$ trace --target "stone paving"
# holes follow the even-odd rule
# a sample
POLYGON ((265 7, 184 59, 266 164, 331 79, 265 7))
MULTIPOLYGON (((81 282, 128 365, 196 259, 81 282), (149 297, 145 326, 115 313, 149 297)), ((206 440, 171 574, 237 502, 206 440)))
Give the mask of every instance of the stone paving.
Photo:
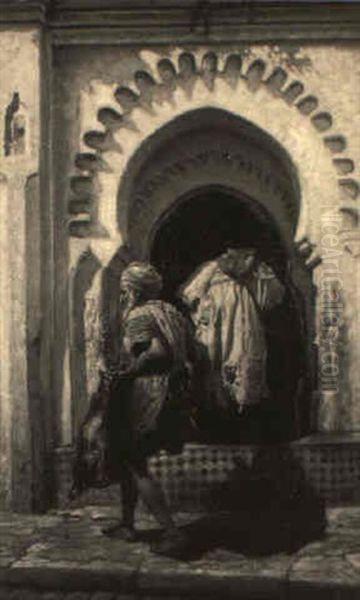
POLYGON ((0 600, 124 600, 166 598, 173 600, 185 598, 264 600, 349 600, 360 600, 360 507, 328 508, 326 532, 314 535, 312 540, 292 540, 292 544, 282 544, 261 521, 261 515, 256 523, 247 523, 248 515, 215 514, 210 516, 179 513, 176 519, 191 541, 188 555, 182 560, 159 557, 151 553, 149 544, 159 533, 151 519, 145 515, 139 515, 139 542, 131 543, 105 537, 100 530, 118 516, 114 507, 88 506, 84 508, 54 512, 43 516, 0 513, 0 600), (270 544, 254 546, 251 532, 257 529, 272 539, 270 544))

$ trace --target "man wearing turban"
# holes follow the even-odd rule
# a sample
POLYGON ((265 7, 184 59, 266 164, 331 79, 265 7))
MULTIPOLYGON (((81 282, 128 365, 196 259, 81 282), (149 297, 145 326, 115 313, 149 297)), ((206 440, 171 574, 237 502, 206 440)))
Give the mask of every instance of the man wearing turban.
MULTIPOLYGON (((147 263, 132 263, 123 271, 120 282, 121 326, 121 347, 119 365, 111 374, 104 374, 94 405, 103 405, 101 397, 107 396, 106 421, 104 426, 103 410, 94 410, 83 426, 82 437, 83 449, 94 444, 94 437, 99 441, 100 455, 103 447, 104 463, 99 478, 105 485, 115 480, 120 481, 122 502, 122 520, 119 524, 104 531, 109 535, 121 536, 129 541, 135 539, 134 517, 138 494, 164 530, 163 537, 153 549, 159 553, 174 554, 184 545, 184 540, 175 526, 158 483, 152 479, 147 466, 147 458, 160 449, 176 452, 181 450, 184 434, 190 420, 190 390, 191 368, 189 361, 190 336, 187 323, 180 313, 171 305, 158 299, 162 288, 162 278, 154 267, 147 263)), ((89 480, 87 485, 95 484, 89 480)))
POLYGON ((230 248, 218 258, 203 265, 183 287, 181 297, 190 310, 196 331, 196 336, 200 351, 201 381, 199 413, 206 417, 202 427, 207 428, 214 439, 224 441, 241 441, 250 431, 239 431, 240 423, 250 425, 254 411, 268 395, 267 376, 267 351, 265 330, 263 322, 264 314, 283 300, 284 288, 269 266, 259 260, 253 248, 230 248))

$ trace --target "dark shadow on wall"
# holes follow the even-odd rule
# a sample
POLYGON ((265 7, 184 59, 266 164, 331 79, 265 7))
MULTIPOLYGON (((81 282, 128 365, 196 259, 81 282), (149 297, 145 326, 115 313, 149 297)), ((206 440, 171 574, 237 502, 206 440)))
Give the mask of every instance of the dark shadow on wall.
POLYGON ((74 433, 77 431, 87 411, 89 401, 87 383, 93 374, 89 371, 92 365, 87 365, 86 358, 86 338, 90 335, 97 335, 96 341, 107 367, 117 364, 117 359, 119 352, 120 331, 119 298, 119 284, 121 272, 130 260, 128 250, 122 246, 102 273, 100 285, 100 297, 93 311, 86 311, 86 296, 92 285, 95 276, 102 266, 90 249, 81 256, 72 277, 70 293, 71 301, 70 319, 71 323, 70 348, 72 402, 74 433), (95 326, 96 333, 91 334, 92 322, 85 323, 86 314, 89 319, 98 318, 99 328, 95 326))
POLYGON ((125 246, 121 246, 117 251, 108 265, 104 270, 102 281, 102 310, 103 336, 103 346, 102 350, 106 365, 109 367, 116 365, 120 349, 120 328, 121 318, 119 304, 120 278, 122 272, 132 259, 130 250, 125 246))
POLYGON ((86 411, 88 402, 87 387, 87 376, 85 340, 86 338, 84 317, 85 311, 85 300, 86 294, 90 288, 96 273, 99 269, 101 265, 96 256, 89 250, 81 256, 75 272, 73 274, 71 290, 70 294, 72 303, 70 319, 71 325, 70 348, 71 384, 72 394, 73 422, 76 431, 86 411))

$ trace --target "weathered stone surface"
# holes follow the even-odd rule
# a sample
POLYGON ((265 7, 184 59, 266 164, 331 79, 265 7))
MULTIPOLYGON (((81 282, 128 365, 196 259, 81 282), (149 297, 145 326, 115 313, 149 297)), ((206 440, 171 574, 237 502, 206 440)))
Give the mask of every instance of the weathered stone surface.
POLYGON ((323 540, 308 544, 305 548, 299 551, 299 556, 311 559, 312 557, 316 558, 320 554, 327 557, 338 557, 343 556, 345 544, 347 551, 355 554, 360 551, 360 542, 359 535, 354 532, 348 532, 346 535, 326 534, 323 540))
MULTIPOLYGON (((0 513, 0 570, 9 567, 13 562, 22 556, 33 539, 36 539, 38 534, 34 517, 28 516, 24 516, 0 513)), ((2 572, 0 571, 0 582, 2 577, 2 572)))
POLYGON ((331 584, 342 585, 345 587, 359 586, 359 576, 351 564, 344 556, 339 554, 335 556, 324 555, 310 556, 302 557, 295 561, 291 568, 289 575, 290 582, 312 582, 316 584, 321 583, 331 587, 331 584))
POLYGON ((229 595, 238 595, 240 591, 246 598, 259 598, 266 594, 271 598, 277 598, 281 592, 286 571, 290 563, 290 559, 286 556, 274 558, 248 560, 244 557, 224 551, 207 556, 206 560, 201 560, 190 563, 185 563, 153 557, 144 560, 139 571, 138 581, 139 589, 144 593, 156 592, 166 594, 175 589, 183 595, 190 594, 213 595, 217 597, 225 593, 229 595))
POLYGON ((347 548, 346 557, 346 559, 356 571, 360 572, 360 552, 355 553, 353 554, 349 548, 347 548))
POLYGON ((127 545, 120 541, 108 539, 102 535, 100 527, 91 520, 81 511, 73 511, 65 515, 57 526, 37 529, 39 533, 34 543, 30 544, 21 558, 13 562, 9 577, 12 582, 26 581, 28 585, 35 582, 40 577, 42 587, 48 587, 58 589, 76 588, 89 590, 98 585, 98 581, 105 578, 103 587, 109 589, 115 586, 119 589, 128 589, 142 557, 136 551, 136 547, 127 545))
MULTIPOLYGON (((97 592, 92 595, 91 600, 117 600, 115 593, 109 592, 97 592)), ((125 600, 128 598, 125 596, 124 595, 124 600, 125 600)), ((130 597, 127 599, 130 600, 130 597)))
POLYGON ((333 508, 328 510, 327 515, 329 526, 331 532, 351 534, 357 536, 360 526, 360 506, 355 506, 353 507, 349 507, 333 508))
MULTIPOLYGON (((1 32, 0 73, 1 86, 0 93, 0 138, 5 141, 0 150, 1 168, 7 182, 7 189, 2 185, 0 190, 2 219, 0 238, 2 272, 1 279, 0 310, 1 327, 0 344, 0 403, 1 421, 0 428, 1 450, 0 473, 0 505, 1 509, 12 508, 16 510, 29 511, 32 505, 32 471, 33 467, 31 419, 36 417, 35 413, 31 414, 28 392, 27 333, 26 327, 27 311, 27 284, 30 276, 36 287, 38 279, 37 263, 33 261, 32 266, 36 272, 32 275, 27 272, 27 235, 38 237, 39 227, 30 232, 28 228, 26 193, 26 183, 31 175, 39 171, 40 125, 40 40, 38 27, 34 25, 29 27, 10 28, 1 32)), ((34 316, 34 326, 37 319, 38 304, 34 316)))
MULTIPOLYGON (((5 558, 0 564, 0 599, 44 600, 133 600, 140 597, 150 600, 188 598, 192 600, 200 596, 215 600, 219 598, 235 598, 243 600, 302 600, 306 597, 322 600, 357 600, 360 589, 359 508, 334 509, 328 511, 328 529, 325 538, 306 545, 292 553, 243 553, 214 545, 204 546, 201 555, 189 557, 185 560, 178 560, 152 555, 148 542, 157 538, 159 532, 150 518, 139 515, 139 541, 133 544, 104 537, 100 527, 114 519, 114 513, 112 508, 90 506, 80 510, 64 512, 60 515, 30 516, 0 514, 1 549, 5 558)), ((192 527, 197 517, 181 514, 177 520, 182 527, 192 527)))

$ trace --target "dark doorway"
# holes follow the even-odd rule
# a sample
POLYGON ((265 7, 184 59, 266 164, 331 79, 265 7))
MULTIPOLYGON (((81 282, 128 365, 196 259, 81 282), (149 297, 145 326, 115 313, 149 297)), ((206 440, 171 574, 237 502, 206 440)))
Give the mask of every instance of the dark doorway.
POLYGON ((162 272, 164 279, 164 296, 172 301, 179 286, 193 273, 197 266, 216 257, 229 247, 236 246, 252 246, 257 248, 263 259, 270 262, 280 277, 284 277, 286 262, 286 255, 275 226, 270 218, 260 206, 254 207, 254 202, 244 196, 234 194, 221 188, 209 188, 196 191, 189 196, 180 199, 176 205, 160 222, 153 237, 151 260, 162 272))
POLYGON ((262 260, 271 265, 286 287, 285 298, 281 305, 269 314, 264 324, 267 336, 268 352, 268 382, 271 393, 271 399, 267 406, 262 408, 261 415, 257 415, 255 428, 263 441, 277 441, 297 437, 297 388, 303 370, 304 342, 298 300, 287 275, 287 254, 274 223, 269 215, 249 198, 222 188, 215 187, 193 191, 191 195, 180 199, 172 210, 163 217, 154 232, 150 258, 151 262, 157 266, 164 278, 164 298, 178 304, 177 290, 199 265, 216 257, 229 247, 238 246, 249 246, 257 248, 262 260))

